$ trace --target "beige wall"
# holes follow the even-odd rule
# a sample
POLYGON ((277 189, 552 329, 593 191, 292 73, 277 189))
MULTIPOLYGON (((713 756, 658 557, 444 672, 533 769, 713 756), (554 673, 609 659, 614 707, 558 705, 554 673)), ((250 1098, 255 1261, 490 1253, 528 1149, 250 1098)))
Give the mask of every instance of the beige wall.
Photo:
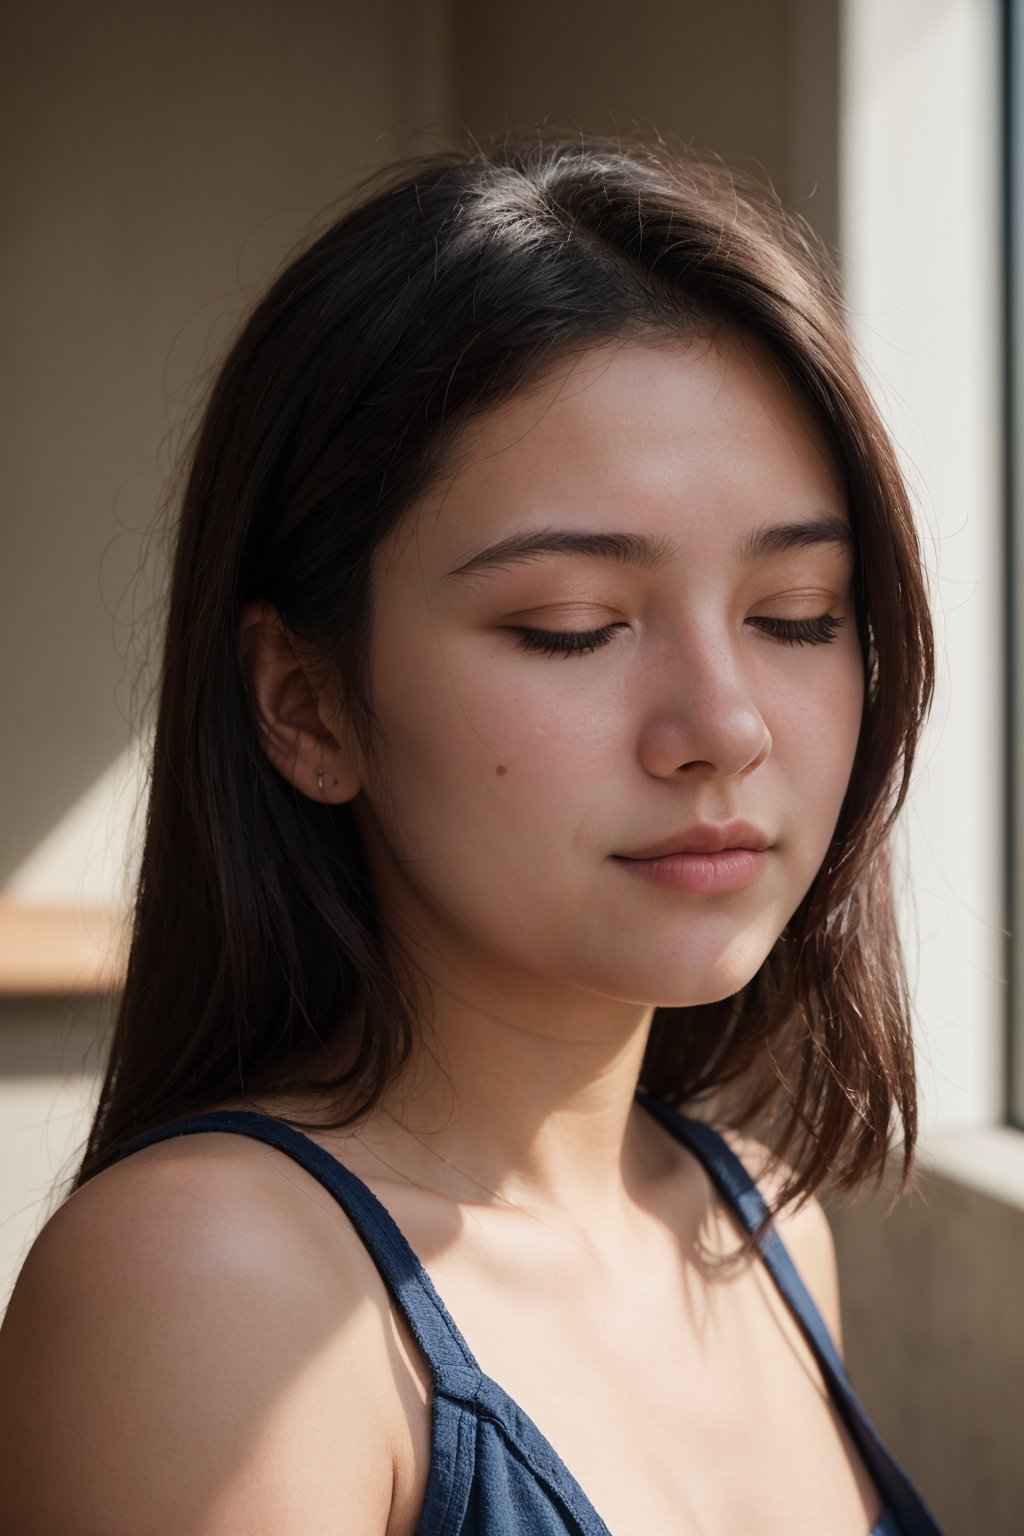
POLYGON ((568 120, 584 131, 613 132, 654 125, 730 159, 756 158, 773 177, 786 184, 787 12, 786 0, 739 0, 717 5, 666 5, 659 0, 640 0, 627 6, 582 0, 522 0, 513 8, 481 5, 474 0, 456 0, 455 85, 459 113, 479 131, 498 131, 519 121, 568 120))
POLYGON ((6 1308, 10 1291, 32 1238, 61 1199, 63 1191, 56 1181, 74 1170, 76 1148, 84 1144, 104 1058, 111 1008, 109 998, 89 997, 67 1007, 44 1000, 0 1000, 0 1318, 6 1308))
POLYGON ((1020 1301, 1024 1268, 1024 1211, 933 1172, 923 1162, 919 1193, 902 1200, 887 1218, 884 1200, 860 1203, 830 1215, 841 1273, 846 1355, 850 1375, 880 1433, 925 1494, 946 1536, 1019 1536, 1024 1518, 1024 1457, 1020 1454, 1024 1413, 1024 1331, 1020 1301))
POLYGON ((828 242, 836 242, 836 155, 837 26, 835 0, 729 0, 715 4, 636 0, 628 6, 603 0, 521 0, 513 9, 455 0, 453 101, 459 116, 478 134, 498 133, 519 123, 543 122, 594 133, 660 132, 773 184, 782 197, 806 216, 828 242))
POLYGON ((228 324, 318 212, 379 161, 409 150, 412 114, 437 108, 434 84, 417 73, 419 11, 410 0, 356 6, 324 0, 145 4, 124 0, 51 0, 47 5, 11 7, 6 21, 2 95, 8 126, 3 136, 5 237, 0 253, 5 369, 3 416, 7 446, 3 487, 0 625, 4 656, 20 658, 0 671, 0 717, 5 721, 4 805, 18 809, 0 819, 0 883, 128 742, 123 715, 134 703, 122 660, 137 595, 129 587, 168 465, 168 435, 203 364, 223 340, 228 324))

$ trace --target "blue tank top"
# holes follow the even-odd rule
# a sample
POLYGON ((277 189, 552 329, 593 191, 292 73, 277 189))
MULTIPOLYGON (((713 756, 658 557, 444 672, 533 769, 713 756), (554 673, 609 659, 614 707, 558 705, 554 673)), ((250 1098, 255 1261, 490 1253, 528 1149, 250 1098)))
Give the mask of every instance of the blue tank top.
MULTIPOLYGON (((431 1458, 424 1504, 415 1536, 611 1536, 607 1527, 538 1427, 498 1384, 483 1373, 420 1262, 386 1209, 362 1181, 311 1139, 274 1118, 249 1111, 216 1111, 180 1119, 141 1136, 109 1159, 110 1164, 149 1144, 175 1136, 205 1132, 230 1132, 260 1139, 288 1155, 322 1184, 341 1205, 365 1245, 425 1357, 432 1375, 431 1458)), ((774 1227, 761 1240, 761 1257, 813 1350, 833 1399, 884 1500, 884 1513, 868 1536, 941 1536, 941 1531, 910 1478, 886 1448, 855 1395, 834 1342, 774 1227)), ((698 1157, 746 1230, 753 1231, 767 1206, 748 1172, 723 1138, 709 1126, 641 1093, 637 1100, 698 1157)))

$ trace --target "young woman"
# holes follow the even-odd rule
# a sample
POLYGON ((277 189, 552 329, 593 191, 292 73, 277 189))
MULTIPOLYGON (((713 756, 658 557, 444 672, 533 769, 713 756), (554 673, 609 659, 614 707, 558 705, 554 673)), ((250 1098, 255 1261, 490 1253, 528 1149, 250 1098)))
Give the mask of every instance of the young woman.
POLYGON ((627 144, 514 141, 394 167, 274 282, 221 368, 195 444, 176 538, 146 836, 126 986, 92 1134, 72 1192, 33 1244, 0 1334, 0 1459, 5 1499, 21 1536, 469 1536, 751 1536, 930 1536, 938 1527, 854 1397, 842 1364, 835 1256, 816 1190, 879 1181, 898 1130, 908 1188, 917 1122, 908 1001, 890 894, 889 833, 904 798, 933 682, 932 637, 914 523, 892 450, 855 366, 833 274, 809 237, 777 208, 692 160, 627 144))

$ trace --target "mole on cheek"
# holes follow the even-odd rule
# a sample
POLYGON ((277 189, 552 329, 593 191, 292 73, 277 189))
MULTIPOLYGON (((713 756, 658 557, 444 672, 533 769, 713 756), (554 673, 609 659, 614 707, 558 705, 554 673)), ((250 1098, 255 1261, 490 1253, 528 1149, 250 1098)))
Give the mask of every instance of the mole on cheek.
POLYGON ((507 767, 503 765, 497 765, 496 772, 497 776, 501 776, 505 775, 508 771, 507 767))

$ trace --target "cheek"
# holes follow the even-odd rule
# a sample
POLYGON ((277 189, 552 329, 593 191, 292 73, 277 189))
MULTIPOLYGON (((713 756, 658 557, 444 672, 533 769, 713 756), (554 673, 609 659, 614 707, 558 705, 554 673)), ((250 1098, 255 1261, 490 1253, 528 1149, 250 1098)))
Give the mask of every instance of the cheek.
POLYGON ((865 687, 865 674, 863 660, 858 643, 845 657, 845 662, 833 684, 827 721, 830 728, 837 774, 846 782, 853 764, 862 724, 865 687))
POLYGON ((859 648, 836 658, 836 663, 808 681, 803 691, 789 698, 775 743, 775 758, 795 792, 809 831, 813 826, 816 840, 824 849, 832 835, 849 782, 861 728, 864 697, 864 673, 859 648))
POLYGON ((386 801, 392 807, 387 823, 404 852, 425 854, 469 846, 484 855, 513 841, 547 839, 556 826, 565 837, 565 817, 580 819, 583 781, 601 765, 613 740, 614 706, 569 672, 579 659, 531 658, 511 664, 506 656, 482 666, 478 655, 462 656, 457 645, 442 650, 433 635, 419 647, 394 634, 379 636, 373 682, 373 703, 386 740, 386 801))

